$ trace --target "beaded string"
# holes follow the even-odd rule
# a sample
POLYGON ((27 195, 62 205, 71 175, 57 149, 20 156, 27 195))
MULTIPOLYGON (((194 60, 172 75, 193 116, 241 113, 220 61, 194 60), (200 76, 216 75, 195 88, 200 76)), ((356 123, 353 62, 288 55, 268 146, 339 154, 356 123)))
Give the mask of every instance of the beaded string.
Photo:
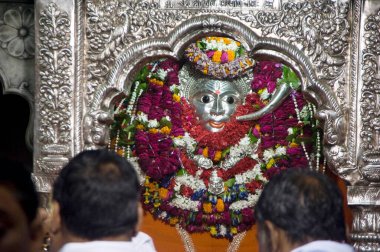
MULTIPOLYGON (((300 110, 299 110, 295 95, 293 93, 291 96, 294 104, 295 110, 297 117, 298 123, 302 123, 300 115, 300 110)), ((309 155, 306 149, 305 143, 302 140, 301 145, 305 154, 306 159, 308 160, 308 165, 309 163, 310 170, 313 170, 313 168, 311 160, 309 155)), ((303 131, 301 131, 301 134, 303 134, 303 131)))
POLYGON ((195 252, 195 246, 188 232, 177 224, 175 227, 176 227, 177 231, 179 234, 183 243, 184 243, 185 251, 188 252, 195 252))

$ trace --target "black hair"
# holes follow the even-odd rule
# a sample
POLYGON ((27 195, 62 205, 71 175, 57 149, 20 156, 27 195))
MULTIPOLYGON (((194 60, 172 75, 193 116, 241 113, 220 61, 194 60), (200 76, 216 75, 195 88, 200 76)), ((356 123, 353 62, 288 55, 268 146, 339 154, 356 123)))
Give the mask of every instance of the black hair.
POLYGON ((0 185, 6 187, 14 195, 20 206, 26 216, 29 223, 30 223, 34 220, 36 216, 39 203, 38 197, 33 181, 32 183, 31 174, 24 165, 16 161, 0 158, 0 185))
POLYGON ((345 225, 343 209, 343 199, 338 187, 326 176, 322 174, 302 169, 296 169, 283 172, 273 177, 270 182, 266 185, 257 203, 255 210, 255 216, 259 227, 263 228, 262 232, 265 232, 265 221, 270 221, 277 227, 285 231, 289 241, 293 243, 306 243, 311 240, 332 240, 341 242, 346 240, 345 225))
POLYGON ((92 150, 82 152, 73 158, 61 171, 54 184, 53 193, 53 199, 59 203, 60 207, 60 216, 63 223, 67 230, 80 237, 92 240, 100 238, 123 234, 132 235, 138 220, 138 207, 140 186, 135 169, 128 161, 114 153, 106 150, 92 150))

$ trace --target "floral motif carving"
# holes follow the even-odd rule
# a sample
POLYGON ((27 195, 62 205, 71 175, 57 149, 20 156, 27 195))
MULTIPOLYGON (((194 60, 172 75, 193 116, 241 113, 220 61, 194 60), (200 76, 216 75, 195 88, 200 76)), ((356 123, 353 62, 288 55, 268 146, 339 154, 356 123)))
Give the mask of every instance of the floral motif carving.
POLYGON ((364 37, 366 47, 363 51, 362 67, 363 71, 362 77, 363 83, 362 92, 360 102, 360 114, 362 122, 362 127, 360 131, 361 143, 361 148, 365 151, 373 151, 379 145, 380 129, 380 121, 379 119, 380 113, 378 93, 380 92, 380 78, 377 76, 378 72, 378 64, 380 53, 379 40, 380 42, 380 10, 375 14, 368 16, 364 27, 365 33, 364 37))
POLYGON ((90 74, 88 79, 87 92, 91 99, 96 88, 100 83, 104 83, 110 70, 109 66, 114 65, 115 59, 123 49, 132 43, 150 37, 164 37, 180 22, 189 19, 200 12, 204 14, 211 13, 225 14, 240 19, 255 29, 261 30, 263 37, 273 34, 281 38, 285 38, 291 43, 296 45, 308 55, 314 64, 319 67, 315 70, 322 80, 333 86, 344 77, 346 64, 345 57, 347 52, 350 29, 348 20, 349 10, 349 5, 348 1, 338 3, 330 0, 321 0, 310 2, 300 2, 296 3, 290 2, 284 3, 280 11, 252 9, 245 12, 237 8, 222 9, 217 7, 208 9, 160 9, 159 1, 121 1, 115 0, 109 1, 101 0, 97 3, 91 0, 86 3, 88 24, 87 37, 89 43, 88 56, 90 60, 88 69, 90 74))
POLYGON ((4 16, 0 18, 0 44, 3 49, 10 55, 17 58, 26 59, 32 58, 34 55, 35 44, 34 39, 34 16, 33 9, 19 6, 21 7, 14 9, 10 9, 4 12, 4 16))
POLYGON ((307 1, 295 3, 292 2, 284 3, 281 12, 258 12, 253 19, 247 16, 241 18, 251 21, 251 27, 257 28, 261 30, 263 36, 274 34, 282 38, 286 38, 289 43, 297 45, 311 60, 317 67, 315 70, 318 76, 333 86, 335 82, 344 72, 346 64, 345 57, 347 52, 350 29, 348 20, 349 8, 349 2, 344 2, 338 3, 329 0, 321 1, 307 1))
POLYGON ((190 11, 166 10, 159 10, 160 6, 158 2, 152 1, 128 1, 126 2, 114 0, 109 1, 105 0, 101 0, 96 4, 92 1, 87 1, 87 17, 88 21, 87 38, 89 42, 88 55, 90 62, 88 67, 90 75, 87 93, 91 97, 99 83, 104 83, 107 75, 114 64, 116 56, 125 48, 132 43, 150 37, 159 37, 167 35, 169 31, 173 29, 179 21, 186 20, 189 16, 190 11))
POLYGON ((67 160, 65 156, 70 152, 67 146, 71 141, 71 124, 70 124, 72 113, 72 94, 73 88, 70 81, 72 60, 72 52, 70 48, 70 21, 67 13, 60 10, 55 4, 51 3, 42 11, 40 21, 40 42, 41 46, 39 51, 38 60, 40 68, 39 74, 40 80, 39 95, 40 93, 39 108, 39 113, 41 118, 39 128, 39 136, 38 140, 43 146, 42 151, 46 156, 37 162, 42 170, 50 172, 59 169, 67 160))

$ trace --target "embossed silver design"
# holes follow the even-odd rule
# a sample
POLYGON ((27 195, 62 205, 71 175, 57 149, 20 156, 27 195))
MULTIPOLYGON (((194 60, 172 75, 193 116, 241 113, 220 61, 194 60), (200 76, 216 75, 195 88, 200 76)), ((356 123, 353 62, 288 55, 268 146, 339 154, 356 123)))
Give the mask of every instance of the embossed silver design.
POLYGON ((221 178, 217 175, 217 171, 215 170, 213 170, 209 179, 208 191, 213 194, 216 195, 220 194, 224 192, 224 184, 222 178, 221 178))
MULTIPOLYGON (((39 34, 39 41, 40 45, 38 57, 40 85, 38 91, 39 99, 37 103, 40 121, 38 131, 38 137, 37 141, 41 148, 41 156, 36 162, 37 168, 35 173, 36 181, 40 181, 39 176, 45 177, 47 175, 51 176, 57 173, 68 160, 69 155, 71 151, 69 146, 72 142, 71 131, 72 110, 73 102, 72 98, 73 88, 70 79, 72 73, 70 68, 72 64, 72 52, 70 48, 70 21, 67 13, 59 9, 56 4, 50 3, 41 13, 39 23, 41 24, 39 34)), ((41 182, 36 185, 41 186, 40 191, 43 191, 49 187, 41 182)))

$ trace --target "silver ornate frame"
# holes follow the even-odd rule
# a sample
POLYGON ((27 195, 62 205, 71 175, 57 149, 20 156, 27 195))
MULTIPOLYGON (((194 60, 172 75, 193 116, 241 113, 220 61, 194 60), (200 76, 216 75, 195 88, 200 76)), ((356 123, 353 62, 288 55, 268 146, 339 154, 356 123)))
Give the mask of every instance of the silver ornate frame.
POLYGON ((34 162, 34 178, 40 192, 49 194, 51 184, 60 168, 74 155, 83 149, 100 148, 107 145, 109 125, 112 121, 112 108, 116 101, 128 94, 137 69, 147 62, 160 57, 181 58, 184 48, 195 39, 207 35, 220 35, 229 36, 242 42, 252 56, 258 59, 267 58, 275 59, 292 67, 301 78, 302 89, 307 99, 316 105, 318 119, 322 122, 324 134, 323 142, 325 155, 328 167, 348 183, 348 202, 353 211, 354 222, 351 236, 355 247, 360 251, 372 251, 380 248, 379 181, 380 156, 379 145, 379 74, 378 65, 380 52, 378 48, 380 33, 380 3, 373 0, 349 0, 277 1, 267 0, 245 1, 222 1, 152 0, 148 1, 116 0, 79 0, 63 1, 37 0, 35 4, 36 14, 36 66, 34 162), (236 3, 227 7, 221 3, 236 3))

